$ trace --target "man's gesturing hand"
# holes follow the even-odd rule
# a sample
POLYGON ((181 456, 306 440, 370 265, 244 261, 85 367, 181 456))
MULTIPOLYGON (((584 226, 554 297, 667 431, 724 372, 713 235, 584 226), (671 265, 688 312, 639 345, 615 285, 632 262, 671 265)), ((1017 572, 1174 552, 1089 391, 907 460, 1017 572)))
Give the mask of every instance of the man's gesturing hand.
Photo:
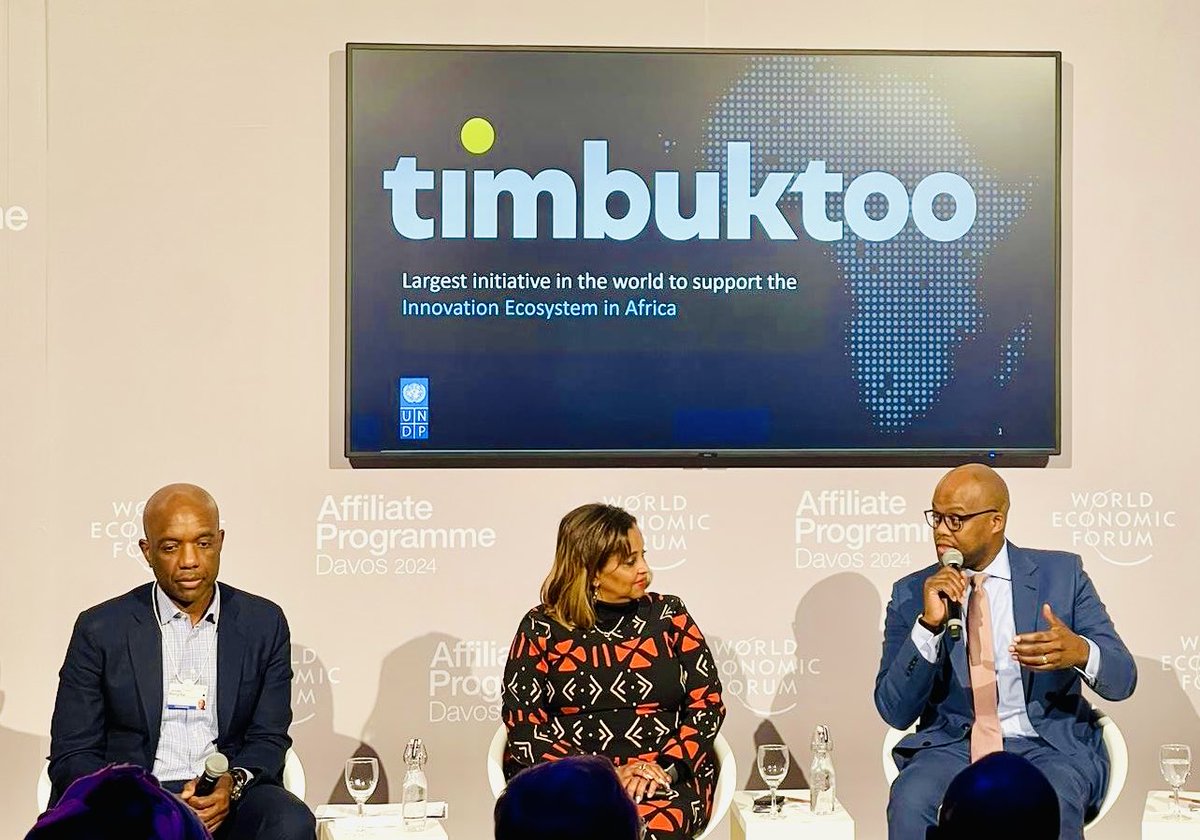
POLYGON ((1024 667, 1037 671, 1051 671, 1075 667, 1082 668, 1086 665, 1090 654, 1090 648, 1086 640, 1076 634, 1054 614, 1049 604, 1043 604, 1043 614, 1050 626, 1046 631, 1023 633, 1014 637, 1014 643, 1009 647, 1013 658, 1024 667))

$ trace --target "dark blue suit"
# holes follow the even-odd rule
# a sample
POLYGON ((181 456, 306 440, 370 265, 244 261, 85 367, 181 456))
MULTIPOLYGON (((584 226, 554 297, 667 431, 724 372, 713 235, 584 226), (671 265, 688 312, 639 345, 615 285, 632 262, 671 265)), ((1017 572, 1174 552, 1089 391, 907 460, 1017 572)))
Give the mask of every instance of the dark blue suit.
MULTIPOLYGON (((51 728, 50 775, 53 785, 52 804, 72 781, 112 763, 133 763, 152 771, 159 740, 163 707, 162 636, 151 602, 153 584, 147 584, 83 612, 77 619, 62 667, 51 728)), ((267 600, 221 583, 221 609, 218 627, 217 664, 218 750, 227 756, 231 766, 249 769, 254 778, 232 816, 217 834, 224 837, 251 799, 270 802, 270 808, 289 810, 296 821, 313 820, 306 807, 280 787, 285 754, 290 745, 291 697, 290 631, 281 608, 267 600)))
MULTIPOLYGON (((892 840, 924 840, 923 825, 931 824, 952 772, 966 766, 969 734, 974 715, 964 638, 957 642, 943 635, 937 662, 927 663, 910 638, 918 615, 923 611, 923 583, 938 567, 930 566, 896 582, 887 611, 883 652, 875 690, 875 703, 883 719, 894 728, 905 729, 918 720, 917 731, 901 740, 893 754, 902 775, 893 784, 888 826, 892 840)), ((1077 554, 1023 549, 1009 543, 1015 629, 1018 634, 1049 629, 1041 608, 1044 602, 1074 632, 1089 639, 1099 647, 1100 665, 1093 689, 1106 700, 1123 700, 1133 692, 1137 678, 1134 660, 1118 635, 1077 554)), ((1006 739, 1006 749, 1036 745, 1028 757, 1047 775, 1075 816, 1064 814, 1064 828, 1100 804, 1107 783, 1108 765, 1090 704, 1081 695, 1082 678, 1074 668, 1040 673, 1022 669, 1027 715, 1040 739, 1006 739), (1074 794, 1082 801, 1068 802, 1074 794)), ((1063 836, 1079 836, 1072 827, 1063 836)))

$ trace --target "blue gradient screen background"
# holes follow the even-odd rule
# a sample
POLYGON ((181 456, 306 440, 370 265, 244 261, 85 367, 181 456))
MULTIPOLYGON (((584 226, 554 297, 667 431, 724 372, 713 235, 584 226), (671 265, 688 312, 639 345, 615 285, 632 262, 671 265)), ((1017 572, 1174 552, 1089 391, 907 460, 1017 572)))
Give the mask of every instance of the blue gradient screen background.
MULTIPOLYGON (((388 48, 349 47, 347 454, 437 452, 728 453, 966 451, 1050 453, 1058 450, 1058 57, 1053 54, 840 54, 388 48), (805 234, 800 193, 785 193, 777 204, 798 238, 770 239, 755 220, 749 241, 725 238, 726 143, 750 142, 752 193, 770 172, 800 172, 817 159, 849 182, 868 170, 892 173, 911 191, 928 174, 947 170, 966 178, 976 194, 977 218, 965 237, 934 242, 909 221, 892 240, 866 241, 845 225, 842 240, 821 243, 805 234), (630 241, 583 238, 583 141, 608 140, 609 170, 629 169, 652 187, 655 171, 679 171, 681 214, 694 208, 696 171, 721 172, 721 239, 670 241, 650 222, 630 241), (562 169, 574 178, 579 198, 577 239, 552 239, 550 197, 539 197, 537 239, 513 239, 511 199, 500 196, 496 239, 473 239, 469 190, 466 238, 441 239, 441 170, 507 170, 562 169), (574 274, 795 276, 796 290, 714 294, 691 290, 426 291, 403 288, 402 275, 574 274), (612 300, 621 305, 643 297, 676 304, 676 317, 525 318, 404 316, 400 301, 612 300), (406 239, 396 232, 382 175, 403 155, 435 174, 437 189, 419 191, 415 209, 437 227, 433 239, 406 239), (400 379, 427 379, 425 437, 402 436, 400 379), (482 156, 464 150, 458 131, 472 117, 484 117, 496 130, 495 144, 482 156)), ((842 194, 828 195, 826 217, 842 220, 842 194)), ((953 200, 942 194, 933 206, 940 219, 954 214, 953 200)), ((878 194, 864 205, 872 219, 888 210, 878 194)), ((607 205, 613 217, 625 210, 616 196, 607 205)))

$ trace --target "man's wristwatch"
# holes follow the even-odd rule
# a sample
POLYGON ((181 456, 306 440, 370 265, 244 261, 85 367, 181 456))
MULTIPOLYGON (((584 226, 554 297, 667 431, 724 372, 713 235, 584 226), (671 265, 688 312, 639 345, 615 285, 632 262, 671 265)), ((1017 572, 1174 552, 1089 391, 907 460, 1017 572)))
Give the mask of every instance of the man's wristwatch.
POLYGON ((933 626, 925 622, 923 618, 923 612, 918 614, 917 621, 926 630, 936 635, 943 631, 941 626, 933 626))
POLYGON ((244 769, 239 767, 235 767, 230 770, 230 774, 233 780, 232 789, 230 795, 231 801, 235 802, 239 801, 250 778, 250 774, 244 769))

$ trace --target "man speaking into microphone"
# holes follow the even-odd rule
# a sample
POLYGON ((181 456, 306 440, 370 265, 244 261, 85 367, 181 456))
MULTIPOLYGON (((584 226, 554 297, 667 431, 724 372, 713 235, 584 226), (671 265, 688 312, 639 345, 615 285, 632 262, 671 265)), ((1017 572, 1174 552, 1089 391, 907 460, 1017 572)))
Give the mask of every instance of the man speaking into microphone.
POLYGON ((1136 683, 1136 666, 1076 554, 1019 548, 1004 538, 1010 496, 1004 480, 988 466, 971 463, 948 472, 937 485, 926 517, 933 531, 939 562, 895 583, 886 617, 883 651, 874 700, 883 719, 894 728, 905 729, 917 721, 917 731, 902 739, 892 754, 900 771, 891 789, 888 810, 889 840, 922 840, 936 820, 938 806, 952 778, 968 765, 988 753, 1005 750, 1027 758, 1049 779, 1059 797, 1062 840, 1080 840, 1084 821, 1100 806, 1110 770, 1090 706, 1080 693, 1083 681, 1105 700, 1121 700, 1131 695, 1136 683), (947 630, 957 613, 965 626, 956 639, 947 630))

